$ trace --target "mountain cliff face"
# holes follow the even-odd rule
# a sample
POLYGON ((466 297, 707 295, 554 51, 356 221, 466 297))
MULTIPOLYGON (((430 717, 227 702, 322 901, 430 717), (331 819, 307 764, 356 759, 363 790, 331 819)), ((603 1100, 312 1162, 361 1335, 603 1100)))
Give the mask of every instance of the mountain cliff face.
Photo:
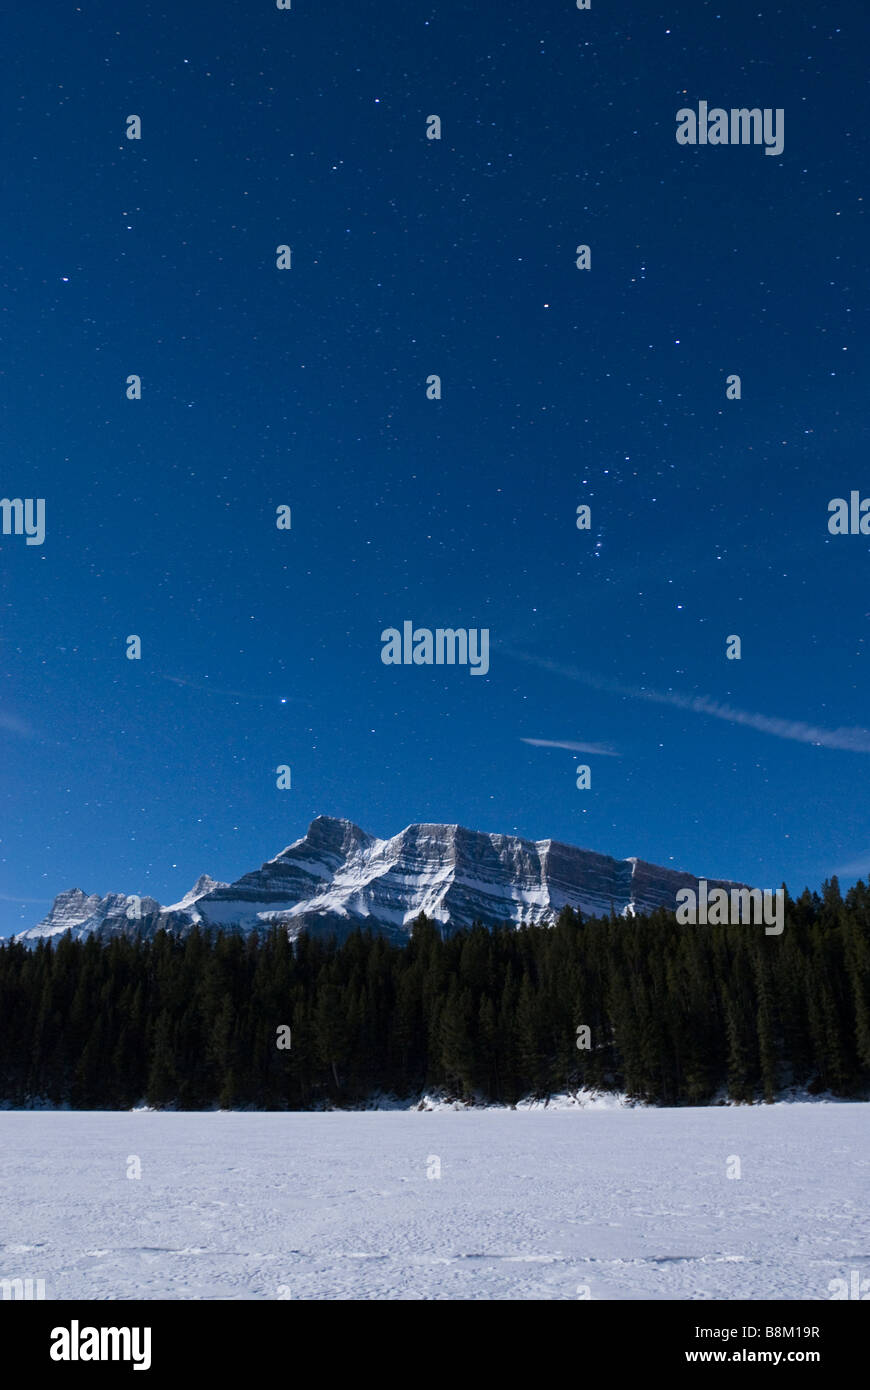
MULTIPOLYGON (((697 890, 698 878, 633 859, 620 860, 546 839, 535 842, 511 836, 471 831, 455 825, 414 824, 388 840, 375 838, 348 821, 322 816, 313 821, 306 835, 256 870, 227 885, 203 875, 180 902, 164 908, 153 899, 113 894, 87 896, 78 889, 59 894, 45 920, 15 939, 30 943, 69 931, 75 936, 157 930, 160 926, 182 931, 197 923, 247 932, 278 922, 294 936, 304 928, 316 934, 344 936, 358 926, 368 927, 395 940, 405 941, 420 911, 452 930, 480 921, 489 926, 505 921, 518 925, 553 921, 561 908, 570 905, 587 915, 628 914, 663 906, 673 910, 678 890, 687 886, 697 890)), ((709 879, 710 887, 732 885, 709 879)))
MULTIPOLYGON (((78 939, 96 932, 129 929, 133 928, 133 916, 136 911, 137 898, 111 892, 104 897, 84 894, 80 889, 72 889, 57 895, 48 915, 36 927, 17 935, 15 939, 19 941, 59 936, 68 931, 78 939)), ((162 911, 159 903, 147 896, 138 899, 142 913, 149 916, 162 911)))

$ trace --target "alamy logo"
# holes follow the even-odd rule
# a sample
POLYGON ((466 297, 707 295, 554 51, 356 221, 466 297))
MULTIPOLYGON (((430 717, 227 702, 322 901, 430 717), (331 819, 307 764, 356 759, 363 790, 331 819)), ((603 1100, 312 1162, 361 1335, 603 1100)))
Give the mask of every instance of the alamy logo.
POLYGON ((707 101, 699 101, 697 114, 692 108, 683 108, 676 113, 676 141, 683 145, 731 145, 764 144, 766 156, 779 156, 784 149, 784 109, 756 108, 708 109, 707 101))
POLYGON ((859 1271, 851 1270, 849 1284, 845 1279, 837 1278, 830 1281, 827 1286, 833 1300, 845 1300, 866 1301, 870 1300, 870 1279, 861 1280, 859 1271))
POLYGON ((80 1328, 78 1320, 73 1319, 69 1327, 54 1327, 51 1334, 50 1358, 56 1361, 132 1361, 134 1371, 151 1369, 151 1328, 84 1327, 80 1328))
POLYGON ((682 925, 721 925, 746 923, 765 924, 765 935, 780 935, 784 926, 784 890, 780 889, 774 891, 742 888, 727 890, 723 888, 715 888, 708 894, 707 880, 699 879, 697 893, 688 887, 677 892, 677 922, 682 925))
POLYGON ((40 1279, 2 1278, 0 1282, 0 1295, 3 1301, 13 1300, 34 1301, 40 1301, 45 1299, 45 1279, 40 1279))
POLYGON ((870 498, 861 499, 859 490, 852 490, 848 501, 844 498, 837 497, 830 500, 828 506, 829 517, 828 522, 828 532, 833 535, 870 535, 870 498))
POLYGON ((414 629, 412 621, 405 620, 401 634, 397 628, 388 628, 381 633, 382 646, 381 659, 385 665, 469 665, 471 675, 485 675, 489 669, 489 629, 414 629))
POLYGON ((45 537, 45 499, 40 499, 2 498, 0 502, 0 511, 2 511, 2 534, 26 535, 26 545, 41 545, 45 537))

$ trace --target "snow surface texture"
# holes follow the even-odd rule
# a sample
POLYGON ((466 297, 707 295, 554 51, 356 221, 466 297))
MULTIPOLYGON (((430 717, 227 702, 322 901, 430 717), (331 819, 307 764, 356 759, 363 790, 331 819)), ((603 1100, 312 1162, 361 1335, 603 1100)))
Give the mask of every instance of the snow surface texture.
MULTIPOLYGON (((227 885, 204 874, 179 902, 165 908, 151 898, 134 899, 118 893, 88 896, 76 888, 59 894, 45 919, 16 938, 28 944, 69 931, 76 937, 167 928, 184 932, 194 924, 250 931, 282 923, 293 937, 304 928, 313 934, 345 936, 356 927, 368 927, 399 943, 405 942, 420 911, 453 930, 480 921, 488 925, 504 921, 516 924, 552 922, 565 905, 590 915, 629 914, 662 906, 674 910, 679 889, 698 890, 698 878, 636 859, 621 860, 547 840, 534 842, 516 837, 467 830, 456 825, 414 824, 388 840, 375 838, 348 821, 320 815, 312 822, 306 835, 254 871, 227 885)), ((710 879, 710 887, 730 886, 710 879)))
POLYGON ((870 1278, 870 1218, 868 1212, 870 1107, 857 1103, 670 1110, 618 1108, 612 1105, 571 1110, 287 1113, 0 1113, 0 1278, 44 1279, 48 1299, 578 1299, 829 1299, 831 1279, 870 1278), (125 1176, 133 1155, 141 1161, 141 1179, 125 1176), (740 1179, 726 1177, 735 1155, 743 1168, 740 1179))

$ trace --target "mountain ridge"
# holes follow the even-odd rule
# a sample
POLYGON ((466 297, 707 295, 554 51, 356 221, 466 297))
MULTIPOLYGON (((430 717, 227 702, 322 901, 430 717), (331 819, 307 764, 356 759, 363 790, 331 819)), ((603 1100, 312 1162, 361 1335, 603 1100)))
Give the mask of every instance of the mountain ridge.
MULTIPOLYGON (((312 821, 306 834, 254 869, 229 884, 204 874, 178 902, 165 907, 151 897, 110 893, 102 896, 71 889, 59 894, 43 921, 13 939, 30 944, 70 932, 76 937, 155 931, 161 927, 184 932, 198 925, 248 932, 276 924, 284 925, 292 937, 304 929, 319 935, 347 935, 357 927, 368 927, 396 941, 407 940, 413 921, 423 911, 449 931, 480 921, 489 926, 504 922, 518 926, 554 921, 561 907, 575 907, 588 916, 631 915, 663 906, 673 910, 679 888, 697 886, 699 877, 633 857, 620 860, 550 838, 536 841, 495 832, 473 831, 457 824, 415 823, 386 840, 376 837, 349 820, 322 815, 312 821)), ((709 878, 710 887, 745 886, 709 878)))

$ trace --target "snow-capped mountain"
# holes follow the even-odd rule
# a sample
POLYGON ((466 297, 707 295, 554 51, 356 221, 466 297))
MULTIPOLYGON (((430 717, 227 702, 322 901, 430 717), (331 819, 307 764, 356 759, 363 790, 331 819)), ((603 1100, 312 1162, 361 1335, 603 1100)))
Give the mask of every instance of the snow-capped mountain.
POLYGON ((48 915, 36 927, 17 935, 16 940, 26 940, 59 936, 68 931, 77 939, 104 930, 112 931, 132 927, 137 908, 145 917, 162 911, 160 904, 150 897, 135 898, 112 892, 102 897, 96 894, 87 895, 78 889, 72 889, 57 895, 48 915))
POLYGON ((213 890, 229 887, 226 883, 213 879, 209 874, 202 874, 197 880, 192 889, 178 902, 165 909, 167 912, 182 911, 193 906, 199 899, 213 890))
MULTIPOLYGON (((420 911, 453 930, 479 921, 489 925, 507 921, 517 925, 552 921, 564 905, 580 909, 585 915, 629 914, 662 906, 673 909, 679 888, 697 888, 698 878, 632 858, 621 860, 551 840, 535 841, 438 824, 415 824, 389 839, 378 839, 346 820, 319 815, 304 836, 260 867, 227 885, 204 874, 180 901, 165 908, 151 898, 115 894, 87 896, 78 889, 59 894, 45 920, 15 939, 31 943, 69 931, 75 936, 171 928, 179 931, 196 924, 248 931, 280 922, 294 937, 303 927, 318 934, 343 936, 358 926, 369 927, 396 940, 405 941, 420 911)), ((709 879, 711 887, 732 885, 709 879)))

